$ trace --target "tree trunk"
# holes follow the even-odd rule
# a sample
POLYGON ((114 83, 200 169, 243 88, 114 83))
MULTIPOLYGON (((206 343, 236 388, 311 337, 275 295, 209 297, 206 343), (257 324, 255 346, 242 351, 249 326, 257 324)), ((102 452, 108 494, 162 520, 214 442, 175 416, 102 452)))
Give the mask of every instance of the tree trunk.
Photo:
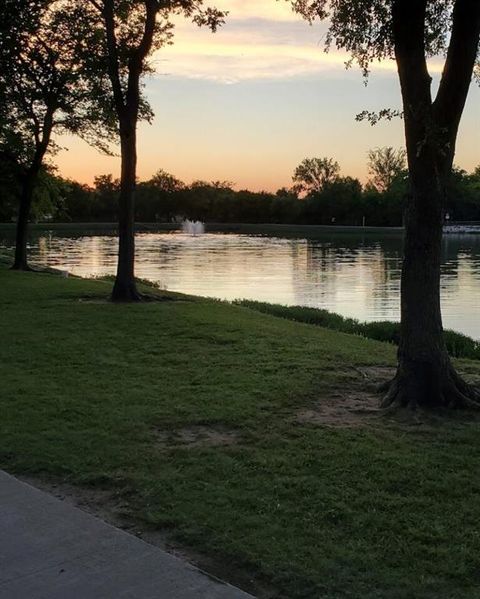
POLYGON ((463 381, 455 371, 451 363, 444 340, 440 301, 440 282, 441 248, 443 228, 444 179, 434 168, 435 161, 427 159, 421 166, 411 170, 411 190, 406 215, 406 226, 401 296, 401 326, 397 373, 383 402, 384 407, 394 404, 411 408, 424 407, 471 407, 480 399, 480 395, 463 381))
POLYGON ((25 173, 22 184, 16 230, 16 242, 14 263, 11 269, 18 270, 29 271, 27 251, 28 223, 35 186, 37 180, 40 167, 36 165, 32 165, 32 167, 25 173))
POLYGON ((119 302, 127 302, 140 301, 141 297, 136 288, 134 272, 135 254, 135 211, 134 200, 136 180, 136 118, 131 118, 120 124, 121 148, 121 181, 119 203, 119 249, 116 279, 112 293, 112 301, 119 302))

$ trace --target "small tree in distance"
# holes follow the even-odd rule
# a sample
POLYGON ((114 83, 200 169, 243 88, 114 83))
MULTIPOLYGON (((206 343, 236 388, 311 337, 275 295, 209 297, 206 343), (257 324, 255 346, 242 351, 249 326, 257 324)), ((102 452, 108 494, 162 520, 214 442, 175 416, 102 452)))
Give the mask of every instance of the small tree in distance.
POLYGON ((175 192, 185 188, 185 183, 183 182, 175 176, 169 173, 162 169, 160 169, 145 183, 148 185, 162 191, 169 192, 175 192))
POLYGON ((382 193, 389 191, 394 181, 398 179, 406 170, 407 166, 406 159, 406 151, 402 149, 395 150, 393 147, 385 147, 381 148, 376 148, 368 152, 368 167, 371 178, 369 182, 376 190, 382 193))
POLYGON ((304 159, 300 165, 295 170, 293 177, 293 190, 297 193, 301 193, 308 194, 322 191, 328 184, 332 183, 339 178, 340 167, 337 161, 330 158, 325 157, 323 158, 310 158, 304 159))

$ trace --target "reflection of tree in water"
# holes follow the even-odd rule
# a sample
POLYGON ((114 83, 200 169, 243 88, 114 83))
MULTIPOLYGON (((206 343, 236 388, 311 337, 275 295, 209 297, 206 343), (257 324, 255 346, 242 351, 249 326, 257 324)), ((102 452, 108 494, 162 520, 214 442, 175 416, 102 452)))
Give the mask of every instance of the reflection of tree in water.
POLYGON ((444 236, 442 247, 442 288, 447 281, 451 281, 459 277, 459 269, 464 269, 466 265, 474 272, 480 275, 480 235, 474 234, 467 235, 465 234, 449 234, 444 236))
MULTIPOLYGON (((478 304, 478 297, 480 293, 480 235, 462 235, 450 234, 444 236, 442 248, 442 269, 441 288, 443 312, 446 316, 445 321, 447 327, 458 328, 462 326, 462 319, 470 310, 471 306, 478 304)), ((480 336, 480 326, 473 322, 469 326, 473 327, 470 333, 475 336, 480 336), (476 326, 479 330, 476 334, 476 326)))
POLYGON ((307 241, 306 262, 294 264, 296 295, 298 302, 310 305, 318 305, 362 318, 371 318, 373 314, 384 314, 387 308, 392 302, 392 280, 397 294, 399 288, 401 239, 399 235, 385 237, 379 240, 378 236, 351 234, 331 234, 307 241))

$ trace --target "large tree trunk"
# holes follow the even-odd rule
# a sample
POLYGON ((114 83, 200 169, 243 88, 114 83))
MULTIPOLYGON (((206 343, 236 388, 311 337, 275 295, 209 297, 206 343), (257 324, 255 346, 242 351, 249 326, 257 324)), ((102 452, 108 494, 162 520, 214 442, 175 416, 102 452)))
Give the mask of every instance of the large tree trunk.
POLYGON ((16 241, 14 263, 12 267, 13 270, 21 270, 26 271, 31 270, 28 264, 27 248, 28 228, 29 217, 30 213, 34 190, 38 178, 39 166, 33 165, 25 174, 23 178, 20 197, 19 208, 16 231, 16 241))
POLYGON ((134 271, 135 255, 135 204, 134 200, 136 180, 136 118, 129 118, 120 125, 121 145, 121 183, 119 203, 119 249, 116 279, 112 293, 112 301, 119 302, 126 302, 139 301, 141 297, 136 288, 134 271))
POLYGON ((394 404, 411 408, 424 407, 471 407, 480 397, 476 391, 465 383, 454 370, 448 354, 443 334, 440 300, 440 277, 445 177, 439 175, 434 159, 423 160, 413 157, 416 168, 411 168, 411 192, 407 208, 401 295, 401 329, 397 373, 383 402, 384 407, 394 404))

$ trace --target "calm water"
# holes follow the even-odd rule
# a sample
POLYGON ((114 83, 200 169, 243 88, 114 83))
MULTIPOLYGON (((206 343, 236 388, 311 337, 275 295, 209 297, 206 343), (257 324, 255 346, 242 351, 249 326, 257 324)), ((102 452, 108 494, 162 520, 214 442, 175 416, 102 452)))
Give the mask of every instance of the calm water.
MULTIPOLYGON (((319 307, 363 320, 398 319, 402 241, 400 235, 331 234, 313 239, 285 238, 231 234, 210 234, 194 237, 178 233, 148 233, 137 236, 137 276, 154 281, 171 290, 226 299, 247 298, 279 303, 319 307)), ((480 234, 445 235, 443 250, 442 297, 445 326, 480 339, 480 234)), ((31 239, 31 254, 38 263, 64 269, 83 276, 113 274, 115 270, 117 243, 112 235, 100 235, 64 237, 57 233, 43 233, 31 239)), ((0 245, 11 246, 11 241, 0 238, 0 245)))

